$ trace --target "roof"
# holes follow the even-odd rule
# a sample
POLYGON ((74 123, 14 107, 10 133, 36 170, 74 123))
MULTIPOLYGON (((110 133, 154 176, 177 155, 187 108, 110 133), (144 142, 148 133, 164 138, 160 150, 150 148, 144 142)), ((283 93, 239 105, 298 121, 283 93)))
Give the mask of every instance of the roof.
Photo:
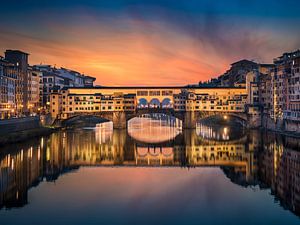
POLYGON ((254 62, 246 59, 242 59, 242 60, 237 61, 231 64, 232 66, 238 64, 243 63, 256 64, 258 64, 254 62))
POLYGON ((23 54, 29 55, 29 53, 24 52, 20 50, 13 50, 9 49, 5 51, 7 52, 11 52, 23 54))
POLYGON ((96 79, 96 78, 91 76, 85 75, 84 74, 84 78, 89 79, 91 79, 95 81, 96 79))
POLYGON ((259 64, 259 66, 266 67, 275 67, 275 65, 273 64, 259 64))

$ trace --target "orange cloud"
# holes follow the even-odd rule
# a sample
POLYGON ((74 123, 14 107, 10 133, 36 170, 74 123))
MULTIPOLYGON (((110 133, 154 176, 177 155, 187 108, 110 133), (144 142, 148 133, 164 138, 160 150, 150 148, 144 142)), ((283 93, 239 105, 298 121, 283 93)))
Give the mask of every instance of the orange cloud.
MULTIPOLYGON (((0 50, 10 49, 19 49, 30 53, 30 64, 36 64, 43 63, 70 68, 97 77, 96 83, 102 85, 185 85, 207 80, 224 72, 232 62, 240 57, 253 55, 251 49, 265 45, 268 40, 263 34, 251 35, 242 38, 238 36, 226 37, 227 46, 218 45, 218 40, 214 41, 203 38, 200 40, 192 35, 169 28, 166 24, 158 22, 149 22, 132 19, 120 19, 111 23, 103 23, 90 17, 84 17, 84 23, 64 24, 49 24, 41 30, 42 35, 27 34, 23 32, 15 33, 8 31, 0 32, 1 45, 0 50)), ((265 50, 259 48, 256 53, 265 50)), ((275 51, 267 51, 269 55, 275 51)))

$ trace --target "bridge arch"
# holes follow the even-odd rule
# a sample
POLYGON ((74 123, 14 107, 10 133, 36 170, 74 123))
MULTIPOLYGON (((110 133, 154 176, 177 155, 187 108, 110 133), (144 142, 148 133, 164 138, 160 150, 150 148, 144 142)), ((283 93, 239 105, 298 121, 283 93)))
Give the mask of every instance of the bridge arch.
POLYGON ((162 108, 173 108, 173 106, 172 102, 170 98, 164 98, 161 103, 162 108))
POLYGON ((91 115, 87 114, 89 115, 75 115, 66 119, 60 122, 63 127, 70 127, 87 126, 91 126, 95 125, 99 123, 108 122, 112 122, 113 120, 112 116, 108 114, 98 115, 91 115))
POLYGON ((202 112, 198 113, 197 118, 197 122, 199 122, 210 119, 217 118, 224 120, 222 121, 227 121, 231 119, 233 119, 241 125, 245 127, 249 126, 248 125, 248 119, 246 114, 244 113, 225 112, 219 111, 214 111, 210 112, 202 112))
POLYGON ((154 98, 150 100, 149 104, 149 108, 161 108, 161 104, 158 98, 154 98))

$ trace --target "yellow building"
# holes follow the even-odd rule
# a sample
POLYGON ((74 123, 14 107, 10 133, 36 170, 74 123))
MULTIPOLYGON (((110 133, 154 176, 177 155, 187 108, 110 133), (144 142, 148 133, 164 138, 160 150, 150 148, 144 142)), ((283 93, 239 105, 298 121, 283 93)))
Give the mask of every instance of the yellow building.
POLYGON ((246 89, 242 87, 222 88, 196 88, 174 87, 97 87, 93 88, 68 88, 52 94, 50 105, 52 106, 51 113, 52 117, 58 117, 65 119, 77 114, 84 113, 111 112, 122 111, 126 112, 138 109, 151 108, 170 108, 175 110, 173 111, 201 111, 234 112, 245 112, 245 106, 247 103, 247 93, 246 89), (61 103, 59 96, 57 95, 61 95, 61 103))

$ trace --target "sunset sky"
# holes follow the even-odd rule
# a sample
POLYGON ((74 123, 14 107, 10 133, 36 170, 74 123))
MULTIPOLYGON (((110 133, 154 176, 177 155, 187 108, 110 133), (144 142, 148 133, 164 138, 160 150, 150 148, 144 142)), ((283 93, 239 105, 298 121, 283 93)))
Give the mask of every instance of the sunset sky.
POLYGON ((273 0, 262 1, 254 0, 250 1, 174 0, 77 0, 70 1, 64 0, 45 1, 29 0, 18 1, 12 0, 1 3, 0 12, 1 16, 0 25, 0 55, 7 49, 17 49, 30 53, 30 64, 48 64, 70 68, 97 78, 96 84, 107 85, 183 85, 204 81, 222 74, 233 62, 244 58, 266 63, 271 63, 273 58, 287 51, 291 51, 300 48, 300 0, 283 1, 273 0))

